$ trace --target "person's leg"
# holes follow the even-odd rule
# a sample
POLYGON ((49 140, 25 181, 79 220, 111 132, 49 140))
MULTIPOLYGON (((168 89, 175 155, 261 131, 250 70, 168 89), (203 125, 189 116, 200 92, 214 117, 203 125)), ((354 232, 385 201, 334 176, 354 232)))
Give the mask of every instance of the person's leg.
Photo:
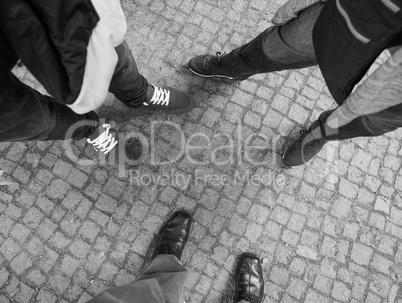
POLYGON ((122 168, 129 167, 136 160, 141 149, 135 142, 127 142, 123 139, 109 132, 109 124, 100 125, 98 116, 94 111, 83 115, 77 114, 64 104, 57 103, 55 99, 49 96, 45 96, 23 83, 10 72, 8 76, 0 83, 0 111, 3 116, 0 118, 0 142, 21 142, 59 140, 69 140, 67 139, 80 140, 86 137, 89 144, 93 144, 98 153, 93 157, 99 157, 101 164, 108 164, 122 168))
POLYGON ((187 276, 187 271, 180 263, 178 259, 171 255, 167 254, 162 254, 156 256, 137 280, 139 281, 151 279, 156 279, 158 282, 162 291, 167 299, 167 302, 179 302, 179 299, 183 291, 184 286, 187 276))
POLYGON ((184 248, 188 239, 191 223, 191 216, 187 212, 181 211, 176 211, 166 222, 160 229, 156 239, 151 262, 137 280, 129 284, 119 287, 109 289, 99 294, 87 303, 175 303, 179 302, 187 276, 187 271, 180 263, 180 259, 184 248))
POLYGON ((136 63, 126 42, 124 42, 115 48, 118 56, 118 60, 115 71, 110 84, 109 91, 119 100, 128 106, 133 107, 137 107, 142 105, 142 103, 146 101, 146 96, 148 88, 148 81, 139 72, 136 63))
POLYGON ((322 113, 317 120, 320 130, 324 138, 328 141, 336 141, 348 139, 352 138, 368 136, 372 136, 372 134, 366 127, 364 123, 366 116, 359 117, 353 120, 349 123, 339 128, 332 128, 327 125, 326 122, 330 115, 332 114, 333 110, 329 110, 322 113))
POLYGON ((317 63, 313 46, 312 34, 314 25, 322 9, 322 5, 318 3, 300 12, 298 17, 281 26, 277 26, 269 28, 247 44, 234 50, 227 56, 222 57, 223 64, 227 69, 229 73, 235 73, 244 76, 249 76, 258 73, 263 73, 291 69, 297 69, 316 65, 317 63), (230 64, 238 61, 238 65, 230 64))
POLYGON ((147 79, 142 76, 139 72, 131 51, 125 41, 115 48, 118 56, 118 60, 114 74, 109 87, 109 91, 115 95, 115 97, 129 107, 141 107, 144 109, 153 110, 157 109, 164 110, 177 114, 189 111, 194 107, 195 103, 188 94, 173 88, 162 88, 148 83, 147 79))
POLYGON ((402 127, 402 104, 394 106, 375 114, 373 114, 362 117, 362 124, 366 127, 367 131, 371 133, 371 136, 379 136, 388 132, 390 132, 402 127))
POLYGON ((8 76, 0 83, 0 110, 2 117, 0 120, 0 142, 15 142, 43 140, 65 140, 68 133, 72 132, 68 139, 74 139, 78 140, 92 134, 99 125, 98 116, 93 112, 82 115, 78 115, 65 105, 58 103, 51 97, 43 95, 23 83, 10 72, 8 76), (70 127, 76 123, 83 125, 71 131, 70 127))
POLYGON ((180 263, 181 258, 183 251, 188 239, 191 225, 191 215, 185 211, 176 211, 166 222, 160 229, 156 238, 154 250, 152 256, 152 262, 138 279, 138 281, 153 279, 157 280, 165 296, 166 301, 173 303, 179 302, 180 297, 182 293, 187 274, 186 270, 180 263))
POLYGON ((209 77, 216 76, 241 80, 258 73, 264 73, 289 69, 297 69, 312 66, 317 64, 312 41, 312 34, 314 25, 322 9, 322 4, 318 3, 300 12, 298 17, 281 26, 270 27, 248 43, 240 47, 235 49, 228 54, 215 56, 209 55, 204 55, 196 57, 190 60, 189 65, 189 69, 197 75, 209 77))
POLYGON ((336 129, 330 128, 326 123, 326 121, 332 111, 326 112, 320 115, 319 119, 320 125, 327 140, 342 140, 360 137, 366 137, 379 136, 397 129, 402 126, 402 103, 374 114, 362 116, 355 119, 346 125, 336 129))
POLYGON ((143 273, 139 276, 137 280, 129 284, 107 290, 95 297, 87 303, 173 303, 179 302, 179 299, 183 290, 187 275, 187 271, 174 256, 166 254, 156 256, 148 266, 143 273))

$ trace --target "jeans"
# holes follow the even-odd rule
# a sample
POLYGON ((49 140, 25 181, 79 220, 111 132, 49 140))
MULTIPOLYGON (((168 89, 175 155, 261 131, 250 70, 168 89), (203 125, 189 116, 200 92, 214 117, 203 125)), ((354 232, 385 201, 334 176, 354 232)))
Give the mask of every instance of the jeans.
MULTIPOLYGON (((230 75, 237 78, 245 78, 255 74, 277 71, 309 67, 317 65, 312 36, 315 23, 322 9, 324 4, 318 3, 298 13, 298 17, 283 25, 271 27, 267 29, 250 42, 234 50, 230 53, 222 58, 222 65, 225 72, 230 75)), ((397 129, 402 126, 402 103, 374 114, 359 117, 348 124, 336 130, 337 135, 331 135, 330 140, 340 140, 364 136, 378 136, 397 129)), ((321 124, 325 123, 327 115, 323 115, 320 119, 321 124)))
MULTIPOLYGON (((0 84, 0 142, 11 142, 57 140, 64 140, 71 126, 76 123, 80 123, 81 127, 76 128, 69 139, 79 140, 94 133, 99 124, 99 117, 94 111, 81 115, 77 114, 64 104, 58 102, 53 98, 42 94, 23 83, 10 72, 8 75, 0 84)), ((137 67, 127 44, 125 42, 115 48, 118 55, 118 62, 108 90, 118 99, 128 106, 132 107, 136 107, 140 105, 145 101, 148 85, 147 81, 143 76, 139 74, 137 67)))
POLYGON ((250 42, 234 50, 230 53, 222 57, 222 66, 227 74, 239 77, 247 77, 259 73, 264 73, 291 69, 295 69, 308 67, 318 64, 314 53, 312 35, 314 24, 320 13, 322 8, 322 4, 316 4, 300 12, 299 16, 286 24, 281 26, 274 26, 267 29, 250 42))
MULTIPOLYGON (((112 288, 104 291, 86 303, 181 303, 180 298, 182 294, 187 275, 187 271, 176 258, 170 255, 163 254, 156 256, 141 275, 134 282, 121 286, 112 288)), ((246 301, 242 300, 237 303, 249 303, 246 301)))
POLYGON ((130 107, 139 107, 146 99, 146 95, 148 87, 148 82, 139 72, 137 66, 130 50, 126 42, 124 42, 115 49, 118 55, 118 62, 108 90, 119 100, 130 107))

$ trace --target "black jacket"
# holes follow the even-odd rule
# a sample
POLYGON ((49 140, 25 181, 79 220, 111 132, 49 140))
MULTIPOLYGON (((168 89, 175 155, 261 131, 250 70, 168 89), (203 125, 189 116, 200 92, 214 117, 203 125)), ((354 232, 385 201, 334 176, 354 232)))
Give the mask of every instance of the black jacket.
POLYGON ((313 43, 320 68, 330 92, 338 104, 342 104, 352 91, 355 85, 359 82, 382 51, 387 48, 402 44, 402 0, 328 0, 315 24, 313 34, 313 43))
POLYGON ((4 79, 19 58, 56 101, 67 104, 72 104, 80 92, 86 63, 87 45, 93 29, 100 20, 90 0, 0 0, 0 82, 4 79))

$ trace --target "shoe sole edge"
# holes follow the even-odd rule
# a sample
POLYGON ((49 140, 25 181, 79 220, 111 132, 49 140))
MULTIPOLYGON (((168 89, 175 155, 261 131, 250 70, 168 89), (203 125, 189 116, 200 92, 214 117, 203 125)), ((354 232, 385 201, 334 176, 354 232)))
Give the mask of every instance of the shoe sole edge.
MULTIPOLYGON (((288 151, 291 147, 293 145, 290 145, 283 153, 281 158, 282 160, 282 162, 286 168, 291 168, 295 166, 299 166, 297 165, 293 165, 288 162, 285 158, 285 156, 288 151)), ((299 164, 302 165, 304 164, 299 164)))
POLYGON ((214 77, 227 79, 231 80, 235 80, 240 81, 247 79, 248 78, 236 78, 228 76, 222 75, 213 74, 215 75, 209 75, 201 74, 197 72, 190 68, 188 69, 194 74, 201 77, 208 78, 214 78, 214 77))

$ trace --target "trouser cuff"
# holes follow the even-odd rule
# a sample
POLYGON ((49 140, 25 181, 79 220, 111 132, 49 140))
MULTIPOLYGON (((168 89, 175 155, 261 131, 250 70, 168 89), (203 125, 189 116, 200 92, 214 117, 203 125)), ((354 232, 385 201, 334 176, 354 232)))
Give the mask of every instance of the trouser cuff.
POLYGON ((346 125, 339 128, 332 128, 327 125, 326 122, 328 118, 334 110, 330 110, 324 112, 320 115, 318 119, 324 138, 329 141, 333 141, 344 140, 359 137, 369 137, 373 136, 365 126, 363 122, 364 116, 356 118, 346 125))

